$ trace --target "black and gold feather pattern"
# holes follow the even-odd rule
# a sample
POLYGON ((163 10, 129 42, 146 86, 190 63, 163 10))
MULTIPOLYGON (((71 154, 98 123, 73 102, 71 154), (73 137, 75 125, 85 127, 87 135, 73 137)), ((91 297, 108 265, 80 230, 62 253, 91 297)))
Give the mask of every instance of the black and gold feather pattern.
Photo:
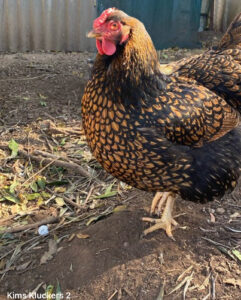
POLYGON ((181 77, 186 78, 193 79, 216 93, 220 96, 225 99, 226 102, 241 113, 241 12, 230 25, 227 31, 215 49, 204 52, 203 54, 194 56, 189 58, 185 58, 177 62, 172 63, 168 65, 160 66, 160 71, 167 74, 171 74, 176 77, 181 78, 181 77))
POLYGON ((176 63, 175 69, 174 76, 187 78, 191 78, 195 80, 209 89, 213 91, 225 99, 227 103, 228 103, 236 109, 241 113, 241 50, 235 49, 229 49, 221 51, 212 50, 200 55, 192 57, 188 59, 181 60, 180 62, 176 63))
POLYGON ((107 172, 127 183, 140 189, 151 191, 166 191, 178 193, 184 198, 193 201, 204 201, 212 200, 214 196, 221 196, 229 189, 233 189, 240 175, 241 159, 240 155, 241 141, 241 132, 238 126, 239 122, 239 114, 224 99, 193 80, 174 76, 165 76, 160 71, 156 52, 152 43, 142 24, 134 18, 130 18, 123 21, 132 27, 132 34, 127 44, 118 48, 116 54, 110 57, 97 55, 91 78, 86 87, 82 102, 82 111, 83 125, 89 146, 94 155, 107 172))

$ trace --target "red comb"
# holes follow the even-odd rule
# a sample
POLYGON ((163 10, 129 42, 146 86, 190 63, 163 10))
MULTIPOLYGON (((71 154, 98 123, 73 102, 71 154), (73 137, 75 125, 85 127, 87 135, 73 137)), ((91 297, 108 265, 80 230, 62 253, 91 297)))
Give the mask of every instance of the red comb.
POLYGON ((116 10, 116 8, 110 8, 108 9, 107 9, 104 11, 102 13, 99 17, 94 20, 93 25, 94 28, 100 26, 104 23, 105 23, 106 20, 110 14, 116 10))

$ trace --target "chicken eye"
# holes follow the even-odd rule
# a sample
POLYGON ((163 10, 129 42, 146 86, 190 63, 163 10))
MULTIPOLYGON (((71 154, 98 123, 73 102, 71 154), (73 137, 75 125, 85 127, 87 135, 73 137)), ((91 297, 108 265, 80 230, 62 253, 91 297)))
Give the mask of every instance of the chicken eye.
POLYGON ((110 25, 109 26, 110 30, 113 30, 114 31, 119 29, 119 26, 117 22, 112 22, 108 24, 110 25))

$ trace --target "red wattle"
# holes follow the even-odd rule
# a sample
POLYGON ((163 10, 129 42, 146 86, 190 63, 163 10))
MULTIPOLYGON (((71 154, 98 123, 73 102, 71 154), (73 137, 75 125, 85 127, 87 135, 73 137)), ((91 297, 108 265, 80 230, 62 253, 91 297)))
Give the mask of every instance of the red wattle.
POLYGON ((103 55, 104 53, 102 49, 102 42, 100 40, 96 39, 96 46, 98 51, 100 55, 103 55))
POLYGON ((109 40, 103 38, 102 43, 102 49, 105 54, 110 56, 114 54, 116 51, 116 47, 115 43, 109 40))
POLYGON ((102 41, 97 39, 96 42, 96 46, 98 51, 100 55, 104 55, 103 54, 111 56, 112 55, 116 52, 116 47, 115 43, 111 41, 104 38, 103 37, 102 41))

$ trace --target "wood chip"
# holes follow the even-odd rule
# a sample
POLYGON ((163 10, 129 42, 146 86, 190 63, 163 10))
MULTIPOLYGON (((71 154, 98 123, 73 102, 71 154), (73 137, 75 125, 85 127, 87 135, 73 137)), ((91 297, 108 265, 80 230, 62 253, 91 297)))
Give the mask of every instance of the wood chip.
POLYGON ((237 287, 241 288, 241 279, 228 278, 228 279, 223 280, 224 283, 229 284, 235 286, 239 286, 237 287))

